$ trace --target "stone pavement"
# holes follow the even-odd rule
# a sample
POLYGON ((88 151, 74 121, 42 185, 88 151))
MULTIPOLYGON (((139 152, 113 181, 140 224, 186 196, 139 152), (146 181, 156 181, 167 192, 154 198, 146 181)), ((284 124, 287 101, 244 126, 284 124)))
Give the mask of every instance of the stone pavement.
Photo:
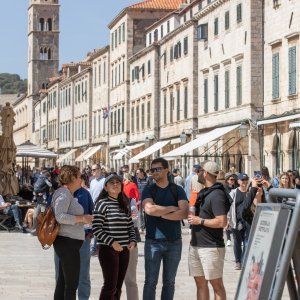
MULTIPOLYGON (((26 234, 0 231, 0 300, 40 300, 53 299, 54 284, 54 277, 53 248, 46 250, 42 249, 36 237, 26 234)), ((176 280, 175 300, 190 299, 196 299, 196 288, 193 278, 188 276, 188 254, 189 236, 187 228, 183 228, 183 253, 176 280)), ((235 292, 239 277, 240 271, 234 271, 233 254, 233 247, 226 247, 226 255, 224 273, 224 282, 227 294, 227 299, 231 300, 234 299, 235 292)), ((102 283, 102 275, 100 266, 97 257, 91 257, 91 264, 92 291, 90 299, 95 300, 99 298, 99 294, 102 283)), ((137 275, 140 297, 142 300, 142 291, 144 279, 144 270, 143 243, 139 243, 139 258, 137 275)), ((157 289, 157 294, 160 295, 161 287, 161 277, 157 289)), ((124 287, 121 300, 126 300, 126 293, 124 287)), ((285 290, 285 296, 281 299, 289 299, 285 290)), ((212 293, 210 298, 213 299, 212 293)))

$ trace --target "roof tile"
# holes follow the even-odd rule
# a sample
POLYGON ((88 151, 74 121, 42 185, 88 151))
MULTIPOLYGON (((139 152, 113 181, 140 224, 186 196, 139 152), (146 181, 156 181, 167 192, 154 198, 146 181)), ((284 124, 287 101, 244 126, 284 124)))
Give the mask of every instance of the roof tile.
POLYGON ((178 9, 180 5, 182 2, 182 0, 145 0, 145 1, 129 6, 128 8, 147 9, 159 9, 174 10, 178 9))

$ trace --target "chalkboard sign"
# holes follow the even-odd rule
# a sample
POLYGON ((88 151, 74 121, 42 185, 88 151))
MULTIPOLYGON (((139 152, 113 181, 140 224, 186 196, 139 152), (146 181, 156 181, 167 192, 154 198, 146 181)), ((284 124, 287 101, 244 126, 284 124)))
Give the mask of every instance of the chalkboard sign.
POLYGON ((289 221, 291 214, 291 209, 278 204, 265 203, 257 206, 251 229, 248 246, 245 254, 243 266, 235 298, 237 300, 260 300, 269 299, 269 295, 273 285, 276 274, 276 268, 284 243, 284 239, 286 234, 289 221))

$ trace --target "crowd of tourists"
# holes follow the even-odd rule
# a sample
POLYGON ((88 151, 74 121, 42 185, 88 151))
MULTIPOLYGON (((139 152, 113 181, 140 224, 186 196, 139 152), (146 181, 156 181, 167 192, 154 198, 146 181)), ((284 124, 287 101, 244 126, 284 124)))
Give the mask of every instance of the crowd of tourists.
POLYGON ((175 291, 175 279, 182 252, 181 221, 186 219, 190 227, 191 240, 189 247, 188 267, 190 276, 194 277, 197 292, 197 299, 209 299, 209 284, 211 284, 215 299, 227 299, 223 281, 223 271, 226 246, 230 247, 232 234, 235 259, 235 269, 240 270, 243 266, 243 258, 248 242, 252 222, 257 204, 265 202, 270 188, 300 188, 299 174, 295 171, 287 171, 271 179, 266 167, 250 176, 243 172, 237 173, 233 164, 223 183, 217 180, 220 176, 221 170, 216 162, 208 161, 194 165, 191 173, 183 180, 179 169, 169 170, 168 161, 162 158, 152 160, 150 170, 139 168, 132 173, 126 164, 117 172, 113 170, 107 171, 97 163, 82 170, 74 166, 34 169, 31 175, 31 184, 22 185, 20 196, 35 201, 37 206, 27 211, 23 224, 18 206, 0 197, 0 211, 5 214, 10 214, 16 227, 26 232, 35 233, 37 214, 46 206, 52 206, 56 219, 60 225, 59 233, 54 242, 54 253, 56 285, 54 295, 54 300, 75 299, 77 293, 80 300, 89 299, 91 290, 90 269, 90 256, 98 256, 103 276, 103 284, 99 299, 120 299, 124 283, 128 300, 140 299, 136 277, 138 258, 138 245, 141 240, 141 235, 145 235, 144 251, 145 265, 145 278, 143 290, 143 300, 154 300, 162 261, 163 270, 161 299, 166 300, 173 299, 175 291), (226 244, 223 237, 225 230, 227 239, 226 244))

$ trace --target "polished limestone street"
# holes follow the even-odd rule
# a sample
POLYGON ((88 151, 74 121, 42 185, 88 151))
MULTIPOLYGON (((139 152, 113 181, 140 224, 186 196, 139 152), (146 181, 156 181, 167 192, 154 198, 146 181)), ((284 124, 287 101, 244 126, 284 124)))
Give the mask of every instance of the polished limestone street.
MULTIPOLYGON (((7 300, 30 300, 34 299, 39 300, 53 299, 54 283, 54 274, 53 247, 48 250, 43 250, 40 245, 36 237, 26 234, 21 233, 0 231, 0 299, 7 300)), ((176 287, 174 299, 180 300, 185 299, 196 299, 196 287, 193 278, 188 276, 188 250, 190 237, 186 225, 183 229, 183 252, 176 279, 176 287)), ((240 271, 234 270, 235 263, 234 262, 233 247, 231 246, 226 248, 226 255, 224 271, 224 282, 228 300, 233 300, 239 277, 240 271)), ((94 300, 98 299, 102 283, 102 275, 99 263, 97 257, 91 257, 91 268, 92 288, 90 300, 94 300)), ((142 293, 144 278, 144 270, 143 243, 139 243, 139 258, 137 276, 140 298, 142 300, 142 293)), ((157 299, 160 299, 161 283, 161 277, 157 289, 157 299)), ((126 293, 124 285, 121 299, 126 299, 126 293)), ((286 289, 282 299, 289 299, 286 289)), ((211 300, 214 296, 211 292, 211 300)))

